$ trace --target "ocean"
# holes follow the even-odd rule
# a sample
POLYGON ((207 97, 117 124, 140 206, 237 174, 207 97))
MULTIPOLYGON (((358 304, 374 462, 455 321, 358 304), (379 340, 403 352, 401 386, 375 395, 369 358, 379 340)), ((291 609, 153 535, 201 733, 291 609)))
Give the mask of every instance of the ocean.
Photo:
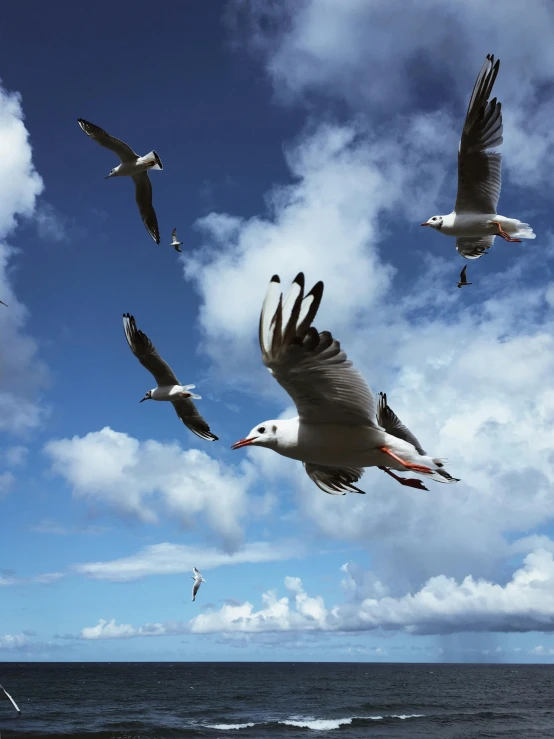
POLYGON ((0 663, 0 681, 20 706, 22 714, 19 719, 8 700, 0 701, 0 739, 15 737, 82 739, 174 739, 237 737, 241 739, 301 739, 311 737, 427 739, 487 739, 495 737, 526 739, 554 739, 554 666, 518 665, 469 665, 338 663, 0 663))

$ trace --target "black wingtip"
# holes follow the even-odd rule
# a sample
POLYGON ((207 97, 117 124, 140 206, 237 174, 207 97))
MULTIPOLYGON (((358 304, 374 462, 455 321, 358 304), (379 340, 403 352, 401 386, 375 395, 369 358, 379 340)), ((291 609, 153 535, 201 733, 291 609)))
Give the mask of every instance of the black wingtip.
POLYGON ((313 296, 315 300, 320 301, 323 295, 324 287, 324 283, 320 280, 315 284, 309 292, 306 297, 313 296))
POLYGON ((298 284, 301 288, 303 290, 305 284, 305 280, 304 273, 300 271, 292 282, 298 284))
POLYGON ((270 282, 271 283, 276 283, 280 284, 280 279, 278 275, 276 274, 274 274, 271 279, 270 282))

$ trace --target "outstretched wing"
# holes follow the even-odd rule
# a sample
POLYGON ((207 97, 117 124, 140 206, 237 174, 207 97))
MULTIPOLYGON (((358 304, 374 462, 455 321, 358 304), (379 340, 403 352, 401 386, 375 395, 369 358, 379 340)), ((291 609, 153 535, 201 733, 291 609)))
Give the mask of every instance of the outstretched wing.
POLYGON ((154 377, 158 386, 163 387, 171 386, 180 384, 172 370, 166 362, 161 358, 153 344, 143 332, 137 329, 134 316, 128 314, 123 314, 123 322, 125 335, 128 343, 133 353, 144 367, 149 370, 154 377))
POLYGON ((156 214, 152 204, 152 185, 146 170, 132 177, 136 187, 135 197, 143 223, 154 241, 158 244, 160 243, 160 236, 156 214))
POLYGON ((400 420, 388 405, 386 394, 381 392, 378 396, 377 411, 377 418, 379 425, 383 427, 386 432, 413 445, 420 455, 426 454, 418 440, 400 420))
POLYGON ((456 238, 456 249, 461 256, 467 259, 476 259, 487 253, 494 241, 495 235, 487 235, 489 236, 475 237, 460 237, 456 238))
POLYGON ((322 490, 326 493, 333 495, 344 495, 348 492, 365 494, 365 492, 356 487, 353 483, 358 481, 364 473, 363 468, 354 468, 346 467, 342 468, 334 467, 330 467, 308 463, 304 463, 305 470, 312 481, 322 490))
POLYGON ((4 687, 0 685, 0 689, 3 691, 6 696, 10 701, 15 709, 18 713, 22 713, 21 712, 18 706, 15 701, 12 697, 4 687))
POLYGON ((311 324, 315 317, 323 295, 323 282, 318 282, 304 297, 304 274, 299 272, 285 298, 280 290, 280 278, 276 275, 272 277, 264 302, 260 318, 259 337, 263 362, 278 382, 289 394, 295 403, 301 420, 310 423, 326 423, 351 425, 375 426, 375 400, 368 385, 360 373, 354 368, 337 340, 327 331, 319 333, 311 324))
POLYGON ((78 122, 80 127, 87 135, 102 146, 114 152, 120 158, 122 162, 127 162, 136 160, 138 156, 126 143, 110 135, 105 131, 99 127, 79 117, 78 122))
POLYGON ((454 209, 456 213, 472 213, 495 214, 501 189, 501 153, 489 151, 503 143, 503 128, 500 102, 495 99, 488 101, 499 69, 499 60, 494 61, 494 56, 489 54, 479 74, 474 87, 466 115, 459 147, 458 162, 458 191, 454 209))
POLYGON ((203 439, 211 441, 218 440, 218 437, 212 433, 208 424, 199 412, 194 402, 189 398, 180 398, 175 400, 171 401, 175 409, 178 416, 189 429, 198 436, 203 439))

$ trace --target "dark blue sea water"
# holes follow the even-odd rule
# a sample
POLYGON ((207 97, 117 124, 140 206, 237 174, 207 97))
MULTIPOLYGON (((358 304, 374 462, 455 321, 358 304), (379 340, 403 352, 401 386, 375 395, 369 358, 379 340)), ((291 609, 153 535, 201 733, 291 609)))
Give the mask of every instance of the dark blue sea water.
POLYGON ((353 739, 358 737, 412 739, 460 739, 501 737, 519 739, 554 739, 554 666, 446 665, 299 663, 158 663, 30 664, 4 663, 0 665, 0 681, 19 704, 23 714, 18 718, 7 700, 0 702, 0 739, 17 737, 81 739, 175 739, 236 737, 240 739, 298 739, 321 736, 353 739))

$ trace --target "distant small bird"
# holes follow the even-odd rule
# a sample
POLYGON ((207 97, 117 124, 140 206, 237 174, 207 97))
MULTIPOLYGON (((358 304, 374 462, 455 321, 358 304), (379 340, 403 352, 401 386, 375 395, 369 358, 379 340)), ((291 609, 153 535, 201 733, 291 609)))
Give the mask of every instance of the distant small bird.
POLYGON ((0 690, 2 690, 7 698, 8 698, 19 715, 21 714, 21 712, 18 706, 12 697, 1 684, 0 686, 0 690))
POLYGON ((190 577, 195 581, 193 585, 192 592, 192 601, 194 602, 197 593, 199 589, 202 582, 207 582, 203 578, 201 574, 195 566, 193 570, 194 575, 190 577))
POLYGON ((6 304, 2 301, 0 299, 0 303, 6 307, 8 307, 7 304, 6 304))
POLYGON ((460 279, 457 285, 458 289, 466 285, 471 285, 472 283, 467 282, 466 274, 467 266, 468 265, 464 266, 460 274, 460 279))
POLYGON ((163 170, 162 163, 157 153, 152 151, 142 157, 138 155, 124 142, 110 135, 99 127, 79 117, 78 122, 82 130, 90 137, 102 146, 114 152, 120 158, 122 163, 113 169, 105 179, 116 176, 130 176, 135 183, 136 191, 136 200, 142 220, 148 232, 156 243, 160 244, 160 236, 156 214, 152 204, 152 187, 148 174, 149 169, 163 170))
POLYGON ((493 245, 495 236, 501 236, 505 241, 512 242, 536 238, 532 228, 519 220, 498 215, 497 208, 501 187, 501 153, 489 151, 503 143, 503 128, 500 102, 495 99, 488 101, 499 70, 499 59, 495 62, 494 55, 488 54, 475 83, 469 104, 459 146, 458 161, 458 193, 453 211, 447 215, 434 216, 420 225, 430 227, 445 235, 456 237, 456 249, 465 259, 477 259, 493 245))
POLYGON ((183 251, 178 247, 184 242, 177 241, 177 235, 176 237, 177 230, 178 229, 174 228, 172 234, 172 241, 170 245, 174 247, 176 251, 181 252, 183 251))
POLYGON ((137 329, 134 317, 128 313, 123 315, 123 322, 126 339, 133 353, 144 367, 150 371, 157 383, 157 387, 147 392, 140 402, 149 399, 161 401, 169 401, 173 404, 178 416, 189 429, 202 439, 213 441, 219 439, 211 431, 209 426, 198 411, 192 399, 201 399, 201 397, 190 392, 196 385, 181 385, 169 365, 161 358, 153 344, 143 332, 137 329))

